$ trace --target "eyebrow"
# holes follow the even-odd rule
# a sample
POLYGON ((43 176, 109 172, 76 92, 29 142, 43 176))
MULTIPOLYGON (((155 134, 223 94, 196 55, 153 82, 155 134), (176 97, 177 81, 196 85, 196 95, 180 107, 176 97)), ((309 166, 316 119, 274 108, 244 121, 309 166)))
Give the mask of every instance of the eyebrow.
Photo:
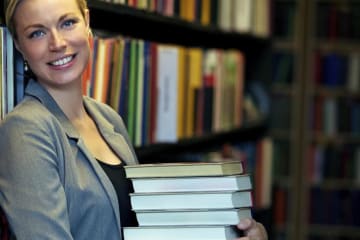
MULTIPOLYGON (((35 23, 36 24, 32 24, 25 27, 24 30, 25 31, 30 28, 41 28, 45 26, 43 24, 35 23)), ((71 13, 67 13, 62 15, 61 15, 59 19, 58 18, 58 22, 60 22, 67 18, 68 16, 73 15, 75 14, 71 13)))

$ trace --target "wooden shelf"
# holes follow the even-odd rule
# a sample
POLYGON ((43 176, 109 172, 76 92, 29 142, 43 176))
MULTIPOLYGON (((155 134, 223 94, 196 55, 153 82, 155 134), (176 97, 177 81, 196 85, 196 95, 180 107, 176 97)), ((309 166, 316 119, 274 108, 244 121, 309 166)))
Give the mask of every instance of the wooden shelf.
POLYGON ((250 34, 243 34, 231 32, 225 32, 218 28, 213 26, 203 26, 199 23, 186 21, 177 17, 170 17, 151 12, 117 4, 102 2, 95 0, 89 0, 88 5, 91 17, 91 27, 95 29, 106 29, 111 32, 120 33, 123 35, 130 35, 132 37, 145 39, 163 43, 177 44, 187 46, 214 48, 233 48, 241 50, 246 54, 260 52, 262 47, 267 47, 270 39, 257 37, 250 34))
POLYGON ((220 146, 224 143, 228 143, 250 141, 254 141, 262 137, 266 134, 268 126, 267 125, 267 119, 262 119, 256 122, 246 124, 240 128, 224 132, 215 133, 202 136, 194 137, 187 139, 182 139, 175 143, 161 143, 155 144, 148 146, 140 147, 135 149, 140 162, 151 162, 155 161, 153 156, 172 154, 177 154, 191 151, 196 152, 203 151, 207 149, 211 149, 213 147, 220 146))
POLYGON ((348 98, 352 98, 357 99, 355 98, 360 98, 360 92, 353 92, 347 89, 345 88, 347 87, 332 87, 320 86, 316 86, 313 88, 309 90, 311 90, 313 95, 316 96, 330 97, 341 98, 339 97, 348 98))
POLYGON ((328 53, 332 53, 336 52, 342 54, 340 53, 350 54, 348 53, 360 52, 360 47, 359 40, 357 39, 318 39, 320 40, 315 40, 314 47, 316 49, 318 49, 325 53, 330 52, 328 53))
POLYGON ((294 95, 296 90, 294 88, 292 85, 293 84, 273 84, 271 87, 271 92, 272 94, 281 95, 289 96, 290 97, 294 95))
POLYGON ((296 48, 296 44, 294 40, 289 38, 275 38, 274 40, 273 47, 275 50, 279 50, 294 51, 296 48))
POLYGON ((312 142, 323 144, 339 144, 337 145, 344 144, 350 144, 348 143, 355 144, 360 144, 360 136, 354 134, 348 133, 343 133, 327 134, 320 131, 311 130, 308 135, 312 137, 311 138, 312 142))
POLYGON ((320 188, 326 190, 360 190, 360 184, 354 179, 346 179, 343 178, 339 179, 324 179, 320 181, 322 182, 317 183, 309 182, 309 188, 313 187, 320 188))
POLYGON ((360 237, 360 231, 359 227, 355 226, 349 226, 329 225, 316 225, 312 224, 314 225, 310 225, 309 233, 313 236, 325 236, 332 237, 336 236, 343 237, 360 237))

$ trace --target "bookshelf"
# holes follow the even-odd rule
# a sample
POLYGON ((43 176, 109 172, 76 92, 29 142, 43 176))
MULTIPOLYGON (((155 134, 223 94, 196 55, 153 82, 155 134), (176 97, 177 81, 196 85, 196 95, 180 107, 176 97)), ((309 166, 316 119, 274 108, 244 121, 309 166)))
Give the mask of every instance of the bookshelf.
MULTIPOLYGON (((236 49, 244 53, 246 60, 246 81, 259 80, 266 79, 266 75, 270 71, 269 66, 269 51, 271 44, 270 40, 265 37, 259 37, 249 33, 238 33, 231 31, 225 31, 214 25, 209 25, 205 26, 197 22, 191 22, 183 19, 178 16, 167 16, 159 13, 118 4, 114 4, 101 1, 89 0, 88 3, 91 15, 91 27, 96 30, 99 29, 104 30, 110 33, 120 33, 121 35, 153 41, 166 44, 176 44, 188 47, 214 48, 225 49, 236 49), (108 24, 112 22, 115 24, 108 24)), ((267 117, 265 116, 253 122, 246 122, 243 127, 224 132, 213 134, 182 140, 175 144, 156 144, 136 149, 141 159, 153 157, 162 152, 171 152, 175 151, 181 153, 183 149, 190 149, 205 148, 209 145, 218 145, 226 141, 235 141, 254 140, 266 134, 267 124, 267 117)))
POLYGON ((301 195, 300 186, 301 174, 299 170, 301 166, 302 160, 301 140, 302 132, 301 126, 303 115, 303 95, 302 90, 304 87, 304 45, 305 29, 303 24, 305 11, 305 1, 295 0, 274 0, 272 3, 272 30, 273 34, 272 61, 272 81, 270 85, 271 99, 272 104, 270 117, 269 132, 274 144, 273 183, 273 204, 272 208, 273 216, 273 230, 270 239, 298 239, 299 231, 298 225, 300 211, 303 211, 299 207, 301 195))
POLYGON ((178 44, 184 46, 193 47, 214 48, 229 49, 233 48, 241 51, 245 54, 248 68, 246 68, 247 79, 254 79, 258 78, 263 79, 264 76, 259 76, 260 72, 268 73, 269 69, 268 60, 271 43, 267 37, 259 37, 249 33, 238 33, 231 31, 225 31, 218 27, 213 25, 203 25, 198 22, 191 22, 183 19, 178 16, 166 16, 155 12, 151 12, 124 5, 113 4, 96 0, 88 0, 88 5, 91 15, 91 27, 95 29, 100 29, 122 34, 137 38, 145 39, 161 43, 178 44), (109 21, 114 23, 109 25, 109 21))
POLYGON ((356 117, 359 110, 359 96, 360 90, 357 86, 360 78, 359 69, 360 50, 359 19, 360 1, 341 1, 319 0, 317 1, 307 1, 306 11, 308 15, 308 19, 304 21, 307 29, 305 55, 305 65, 304 110, 303 127, 304 133, 301 145, 303 150, 301 174, 303 176, 300 185, 301 202, 299 207, 306 210, 299 215, 299 239, 358 239, 360 235, 357 205, 359 193, 359 157, 357 153, 360 145, 358 134, 356 117))

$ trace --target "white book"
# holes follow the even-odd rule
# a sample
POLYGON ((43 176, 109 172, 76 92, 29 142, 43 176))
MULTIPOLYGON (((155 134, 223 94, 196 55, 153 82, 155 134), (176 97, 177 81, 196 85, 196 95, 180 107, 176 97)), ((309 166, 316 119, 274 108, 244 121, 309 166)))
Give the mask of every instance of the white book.
POLYGON ((169 210, 182 209, 208 209, 229 208, 233 208, 250 207, 253 205, 252 200, 252 194, 250 190, 248 191, 222 191, 200 192, 189 192, 167 193, 130 193, 130 197, 131 203, 133 210, 161 210, 165 209, 169 210))
POLYGON ((246 33, 250 33, 252 31, 253 19, 253 0, 233 0, 232 2, 233 20, 232 22, 233 26, 232 26, 234 31, 246 33))
POLYGON ((252 217, 250 208, 238 208, 236 209, 218 209, 210 210, 206 209, 202 210, 172 210, 150 211, 136 211, 136 215, 138 222, 140 226, 149 226, 182 225, 234 225, 238 224, 241 219, 248 218, 252 217))
POLYGON ((269 25, 270 19, 270 0, 253 0, 254 9, 253 24, 253 32, 256 36, 261 37, 268 37, 270 34, 270 23, 269 25))
POLYGON ((197 191, 213 191, 224 190, 231 191, 244 190, 248 190, 252 188, 251 177, 247 174, 243 174, 241 175, 219 176, 188 177, 174 177, 144 178, 135 178, 131 179, 134 190, 134 192, 138 193, 155 192, 174 192, 197 191))
POLYGON ((154 226, 132 227, 124 227, 124 240, 188 240, 233 240, 240 236, 241 236, 235 225, 220 225, 218 226, 154 226))
POLYGON ((230 31, 232 26, 232 4, 233 4, 231 0, 223 0, 218 2, 218 17, 217 22, 219 27, 224 31, 230 31))
POLYGON ((126 0, 113 0, 113 3, 126 4, 126 0))
POLYGON ((158 85, 157 108, 157 117, 155 134, 156 138, 156 142, 177 142, 177 103, 178 81, 178 48, 174 46, 160 45, 157 47, 158 53, 157 75, 158 77, 157 81, 158 85))

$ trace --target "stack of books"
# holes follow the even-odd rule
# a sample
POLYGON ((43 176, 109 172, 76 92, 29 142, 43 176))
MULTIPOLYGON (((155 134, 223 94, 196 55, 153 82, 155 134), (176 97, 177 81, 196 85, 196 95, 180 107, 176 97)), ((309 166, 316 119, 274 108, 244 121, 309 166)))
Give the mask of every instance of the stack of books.
POLYGON ((138 227, 124 227, 124 240, 146 240, 150 239, 163 240, 174 239, 189 240, 213 239, 222 240, 233 239, 241 235, 236 226, 242 218, 251 217, 252 197, 252 187, 250 175, 245 173, 241 161, 226 161, 222 162, 182 163, 170 163, 150 164, 130 165, 125 167, 126 175, 132 181, 134 192, 129 194, 133 210, 136 214, 139 225, 138 227))

